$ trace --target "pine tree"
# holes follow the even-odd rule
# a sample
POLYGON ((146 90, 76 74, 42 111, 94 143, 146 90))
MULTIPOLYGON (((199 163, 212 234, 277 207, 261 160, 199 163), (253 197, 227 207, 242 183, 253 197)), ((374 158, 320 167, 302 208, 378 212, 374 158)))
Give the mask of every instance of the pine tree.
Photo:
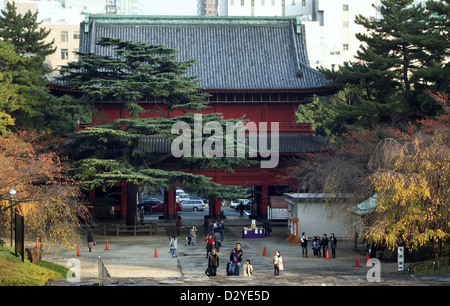
POLYGON ((329 78, 334 80, 333 86, 337 86, 339 89, 356 90, 358 98, 352 104, 340 105, 343 124, 354 124, 366 127, 381 123, 392 125, 399 121, 404 123, 417 120, 425 115, 434 115, 440 107, 426 95, 426 90, 449 92, 448 81, 450 74, 450 67, 449 60, 450 52, 449 29, 450 8, 449 1, 429 1, 424 4, 414 4, 412 0, 382 0, 380 7, 381 16, 380 20, 372 20, 361 15, 357 16, 355 22, 365 28, 369 32, 355 34, 362 43, 356 57, 359 61, 343 65, 337 72, 326 70, 322 70, 329 78))
POLYGON ((443 85, 447 86, 449 84, 439 84, 443 80, 439 75, 438 71, 444 69, 450 53, 450 46, 448 36, 448 27, 442 25, 450 16, 449 5, 442 4, 438 6, 434 1, 428 1, 425 5, 421 4, 413 5, 414 0, 404 0, 398 1, 386 0, 381 2, 380 10, 383 18, 378 22, 369 21, 366 17, 360 15, 356 16, 356 23, 362 25, 369 30, 369 34, 360 33, 355 36, 368 46, 361 46, 357 58, 375 70, 394 82, 396 86, 402 89, 404 101, 410 114, 414 117, 426 110, 421 109, 417 97, 419 93, 423 93, 423 89, 434 85, 438 87, 443 85))
POLYGON ((53 46, 54 41, 50 42, 45 42, 45 38, 49 35, 50 31, 40 26, 42 22, 37 22, 38 12, 33 13, 29 11, 23 15, 17 13, 17 9, 14 2, 6 2, 6 9, 1 11, 0 20, 0 37, 4 40, 12 43, 17 54, 22 55, 37 55, 43 58, 48 55, 52 54, 57 50, 53 46))
MULTIPOLYGON (((179 183, 185 191, 194 192, 204 197, 235 198, 239 195, 241 189, 233 186, 223 186, 210 181, 207 177, 180 171, 168 171, 154 168, 156 165, 171 157, 171 153, 157 153, 142 143, 145 138, 164 135, 169 141, 175 138, 171 133, 171 127, 177 122, 184 122, 193 128, 195 112, 207 107, 206 94, 201 93, 195 77, 185 76, 193 61, 180 61, 176 59, 176 50, 160 45, 152 45, 103 37, 96 43, 100 46, 112 49, 113 56, 104 56, 92 54, 79 53, 78 62, 72 62, 61 69, 62 79, 70 86, 82 89, 84 93, 83 98, 91 102, 113 101, 123 105, 125 110, 130 112, 130 118, 120 119, 74 133, 69 148, 73 158, 78 161, 74 170, 75 178, 82 180, 87 189, 111 187, 125 181, 128 187, 126 225, 133 224, 136 211, 136 191, 138 185, 145 185, 155 192, 160 188, 173 189, 175 183, 179 183), (140 104, 143 100, 155 102, 157 117, 141 118, 144 110, 140 104), (176 110, 182 114, 175 118, 166 114, 176 110)), ((178 169, 198 169, 221 168, 231 172, 235 166, 250 166, 253 162, 241 157, 203 157, 179 158, 178 169)), ((202 114, 203 124, 213 121, 225 124, 220 114, 202 114)))
POLYGON ((9 129, 45 130, 51 131, 53 135, 61 135, 76 128, 76 120, 83 117, 83 105, 79 105, 69 96, 59 97, 51 95, 46 88, 49 83, 44 74, 51 71, 44 64, 45 56, 54 53, 56 49, 51 42, 44 41, 51 31, 39 26, 42 24, 37 22, 37 13, 28 12, 23 15, 17 13, 17 9, 14 3, 6 2, 6 9, 1 11, 0 20, 0 63, 2 70, 0 74, 0 113, 0 131, 2 135, 6 135, 9 129))

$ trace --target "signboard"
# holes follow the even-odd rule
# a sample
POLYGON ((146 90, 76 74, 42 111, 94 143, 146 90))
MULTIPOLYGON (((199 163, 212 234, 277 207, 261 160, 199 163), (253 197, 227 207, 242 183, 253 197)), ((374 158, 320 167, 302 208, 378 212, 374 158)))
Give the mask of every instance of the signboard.
POLYGON ((24 247, 24 216, 18 213, 15 213, 15 255, 18 256, 18 254, 22 256, 22 261, 24 261, 25 250, 24 247))
POLYGON ((398 271, 404 271, 404 247, 400 246, 398 248, 398 271))

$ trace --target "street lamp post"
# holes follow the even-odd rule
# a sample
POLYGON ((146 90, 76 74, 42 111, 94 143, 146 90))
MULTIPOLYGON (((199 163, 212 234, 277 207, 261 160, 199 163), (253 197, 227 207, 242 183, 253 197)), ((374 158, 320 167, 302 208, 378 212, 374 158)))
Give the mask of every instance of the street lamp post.
POLYGON ((13 199, 17 193, 15 189, 10 189, 9 192, 10 196, 10 200, 11 218, 10 231, 11 231, 10 235, 11 235, 10 239, 11 248, 13 245, 13 199))

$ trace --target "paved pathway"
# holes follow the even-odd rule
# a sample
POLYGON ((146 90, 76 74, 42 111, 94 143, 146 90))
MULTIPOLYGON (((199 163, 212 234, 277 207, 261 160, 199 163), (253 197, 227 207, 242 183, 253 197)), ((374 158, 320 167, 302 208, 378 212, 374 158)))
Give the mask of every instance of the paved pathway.
POLYGON ((396 273, 396 262, 381 262, 381 282, 368 282, 366 276, 370 267, 365 267, 365 256, 359 257, 360 268, 354 267, 356 255, 353 251, 353 243, 349 241, 338 241, 337 258, 328 260, 311 257, 302 259, 300 246, 284 241, 287 236, 285 227, 275 227, 270 237, 262 239, 242 239, 242 225, 226 226, 225 240, 219 252, 220 264, 216 277, 207 277, 204 273, 207 265, 205 244, 203 240, 203 230, 200 224, 196 224, 199 232, 196 246, 187 246, 184 240, 192 224, 184 224, 178 244, 177 258, 171 258, 168 249, 169 237, 174 231, 173 225, 161 222, 158 226, 158 234, 153 236, 142 235, 138 236, 109 236, 95 235, 97 245, 91 253, 84 246, 80 248, 80 258, 73 254, 61 252, 59 258, 45 254, 43 259, 65 265, 70 258, 79 259, 81 267, 81 281, 74 283, 68 282, 64 279, 50 281, 49 286, 86 285, 154 285, 198 286, 215 285, 268 285, 275 286, 322 285, 332 286, 339 285, 446 285, 450 285, 450 278, 434 276, 428 277, 417 277, 396 273), (241 242, 244 253, 244 259, 250 259, 255 271, 254 277, 226 276, 226 265, 230 252, 237 242, 241 242), (272 255, 278 250, 283 256, 285 270, 280 272, 280 277, 273 277, 272 255), (112 278, 98 279, 98 259, 100 256, 112 278), (109 250, 105 250, 107 240, 109 250), (264 248, 267 256, 263 256, 264 248))

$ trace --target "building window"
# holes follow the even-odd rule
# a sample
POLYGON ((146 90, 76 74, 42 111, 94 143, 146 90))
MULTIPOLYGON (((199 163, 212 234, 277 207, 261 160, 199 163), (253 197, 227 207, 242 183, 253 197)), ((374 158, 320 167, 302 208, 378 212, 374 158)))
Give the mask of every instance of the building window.
POLYGON ((349 28, 349 22, 348 21, 344 21, 343 24, 343 28, 349 28))
POLYGON ((265 0, 261 0, 261 5, 264 6, 265 4, 265 0))
POLYGON ((349 5, 348 4, 344 4, 343 7, 343 11, 349 11, 349 5))
POLYGON ((271 3, 273 7, 275 4, 275 0, 272 0, 271 3))
POLYGON ((69 56, 68 49, 64 49, 66 48, 62 49, 61 50, 61 60, 68 60, 69 56))
POLYGON ((245 2, 244 4, 245 0, 241 0, 241 6, 244 6, 245 2))
POLYGON ((347 44, 343 44, 343 49, 344 51, 348 51, 349 49, 349 45, 347 44))
MULTIPOLYGON (((306 0, 302 0, 302 6, 306 6, 306 0)), ((294 3, 296 2, 294 1, 293 1, 294 3)))
POLYGON ((73 35, 73 39, 80 39, 80 35, 79 31, 74 31, 73 35))
POLYGON ((61 42, 68 42, 68 31, 61 31, 61 42))

